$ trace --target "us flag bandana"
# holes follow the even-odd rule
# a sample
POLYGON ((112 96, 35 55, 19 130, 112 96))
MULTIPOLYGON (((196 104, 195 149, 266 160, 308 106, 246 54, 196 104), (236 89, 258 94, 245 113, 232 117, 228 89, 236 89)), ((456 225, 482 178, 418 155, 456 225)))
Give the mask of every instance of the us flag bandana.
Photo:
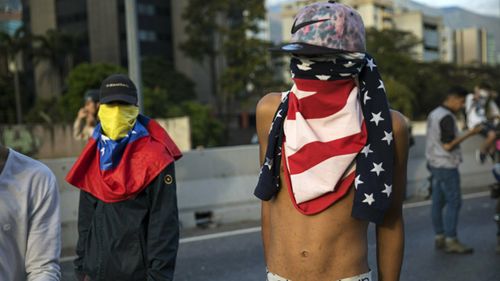
POLYGON ((260 200, 271 200, 280 188, 280 177, 281 161, 284 160, 284 173, 292 201, 297 209, 304 214, 311 215, 322 211, 346 194, 354 181, 355 192, 352 216, 359 219, 380 223, 391 202, 394 154, 392 123, 384 85, 373 58, 365 53, 345 53, 331 58, 292 58, 291 63, 292 76, 295 83, 291 91, 283 95, 282 101, 276 113, 271 127, 265 161, 254 193, 260 200), (354 79, 357 75, 359 79, 359 90, 354 83, 354 79))

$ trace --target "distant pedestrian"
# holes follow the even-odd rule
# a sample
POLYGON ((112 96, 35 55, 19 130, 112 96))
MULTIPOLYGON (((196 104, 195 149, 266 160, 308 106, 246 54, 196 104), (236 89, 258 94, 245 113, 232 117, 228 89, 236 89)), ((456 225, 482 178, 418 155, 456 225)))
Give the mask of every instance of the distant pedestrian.
POLYGON ((78 220, 78 242, 76 251, 75 270, 79 280, 104 281, 173 280, 179 237, 179 229, 174 161, 181 157, 181 152, 162 127, 155 121, 139 114, 137 91, 135 86, 129 78, 123 75, 112 75, 104 80, 100 89, 100 106, 98 114, 100 121, 97 125, 90 140, 66 178, 68 182, 80 189, 80 198, 78 220))
POLYGON ((497 226, 497 242, 496 253, 500 255, 500 141, 497 141, 497 162, 494 166, 493 171, 493 173, 497 181, 495 184, 491 186, 491 197, 496 200, 496 208, 495 210, 496 212, 494 216, 494 221, 496 222, 497 226))
POLYGON ((460 137, 457 125, 455 114, 459 112, 463 109, 467 92, 466 90, 460 87, 453 87, 448 92, 442 105, 433 110, 428 117, 427 124, 426 156, 432 179, 432 220, 435 233, 435 248, 442 249, 449 253, 472 253, 473 249, 460 242, 457 237, 457 227, 460 207, 462 202, 460 186, 460 177, 458 168, 462 160, 460 145, 466 139, 478 133, 483 129, 480 125, 472 128, 460 137), (447 209, 446 210, 443 218, 443 209, 447 209))
POLYGON ((87 141, 91 137, 95 127, 97 123, 97 114, 99 106, 99 90, 91 89, 86 92, 84 96, 84 105, 79 111, 77 117, 74 122, 73 129, 73 137, 77 140, 82 140, 87 141))
POLYGON ((58 281, 61 277, 59 261, 61 246, 61 234, 58 184, 54 175, 45 165, 13 150, 0 145, 0 281, 58 281))
POLYGON ((491 86, 488 84, 483 82, 476 86, 473 93, 467 95, 465 106, 467 126, 470 129, 481 126, 480 134, 485 138, 485 140, 480 148, 476 150, 476 158, 479 163, 483 164, 489 155, 494 161, 495 151, 495 141, 497 137, 497 132, 498 119, 500 116, 500 111, 495 101, 494 93, 491 86))
POLYGON ((494 220, 496 221, 497 225, 497 242, 496 253, 500 255, 500 196, 498 199, 497 197, 496 211, 496 215, 495 213, 494 220))

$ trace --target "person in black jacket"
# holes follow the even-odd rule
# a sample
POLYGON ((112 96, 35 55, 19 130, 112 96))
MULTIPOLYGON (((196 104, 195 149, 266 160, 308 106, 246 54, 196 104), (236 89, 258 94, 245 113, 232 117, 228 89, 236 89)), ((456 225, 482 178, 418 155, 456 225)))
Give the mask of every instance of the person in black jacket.
POLYGON ((108 281, 112 280, 129 281, 141 280, 154 281, 173 280, 179 237, 179 229, 174 161, 182 156, 178 148, 163 129, 153 120, 139 114, 137 106, 137 92, 134 84, 125 75, 112 75, 103 81, 100 91, 101 105, 99 111, 99 120, 91 139, 66 178, 68 182, 81 190, 79 204, 77 257, 74 263, 78 280, 91 281, 108 281))

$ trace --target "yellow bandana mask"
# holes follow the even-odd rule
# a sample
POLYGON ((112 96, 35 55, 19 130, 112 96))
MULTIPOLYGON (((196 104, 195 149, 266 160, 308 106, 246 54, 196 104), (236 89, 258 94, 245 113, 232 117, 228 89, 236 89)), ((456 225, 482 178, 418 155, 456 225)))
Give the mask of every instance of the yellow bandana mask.
POLYGON ((103 133, 111 139, 115 141, 125 137, 128 133, 134 126, 139 113, 138 107, 134 105, 110 104, 101 104, 99 108, 98 116, 100 120, 103 133))

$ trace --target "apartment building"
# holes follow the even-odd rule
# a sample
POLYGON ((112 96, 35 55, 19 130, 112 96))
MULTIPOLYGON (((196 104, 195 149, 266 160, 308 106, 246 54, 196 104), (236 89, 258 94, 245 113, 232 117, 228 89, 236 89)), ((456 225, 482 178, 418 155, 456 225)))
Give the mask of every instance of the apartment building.
POLYGON ((495 60, 494 56, 495 52, 493 37, 488 35, 486 29, 482 28, 469 28, 463 29, 455 30, 454 34, 455 48, 455 62, 459 65, 475 65, 494 64, 495 60))

